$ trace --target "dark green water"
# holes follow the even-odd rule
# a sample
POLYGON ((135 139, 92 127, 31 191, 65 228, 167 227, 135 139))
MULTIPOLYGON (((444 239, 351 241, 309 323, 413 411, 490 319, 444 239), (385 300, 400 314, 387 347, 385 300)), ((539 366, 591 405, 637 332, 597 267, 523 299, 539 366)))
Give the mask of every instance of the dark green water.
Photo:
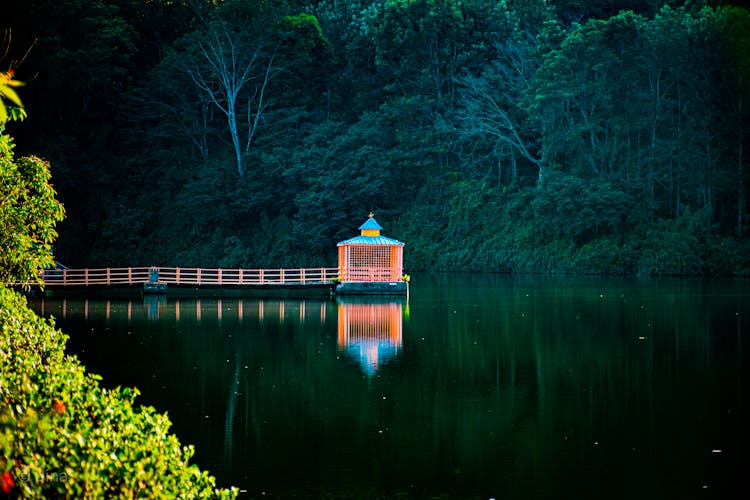
POLYGON ((71 336, 68 348, 109 385, 138 386, 142 402, 167 411, 182 442, 196 445, 195 462, 214 473, 221 484, 239 486, 245 498, 275 497, 524 498, 748 498, 747 479, 749 406, 750 285, 727 281, 510 278, 492 275, 418 275, 413 278, 409 300, 389 302, 239 298, 210 299, 156 298, 125 300, 49 298, 31 303, 36 310, 56 317, 58 326, 71 336))

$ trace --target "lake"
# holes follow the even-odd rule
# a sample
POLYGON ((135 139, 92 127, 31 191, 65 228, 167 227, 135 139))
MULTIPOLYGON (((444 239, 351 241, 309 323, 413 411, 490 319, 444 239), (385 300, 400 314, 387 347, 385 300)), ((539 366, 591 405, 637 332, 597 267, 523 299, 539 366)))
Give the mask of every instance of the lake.
POLYGON ((220 485, 242 488, 241 498, 376 498, 727 498, 731 491, 750 492, 745 478, 748 455, 750 291, 747 281, 676 279, 563 278, 414 274, 408 300, 265 297, 202 298, 150 296, 127 299, 49 297, 30 301, 37 313, 54 316, 59 327, 70 336, 69 347, 92 372, 102 374, 104 386, 137 386, 141 391, 140 401, 167 412, 182 443, 196 445, 195 463, 215 475, 220 485))

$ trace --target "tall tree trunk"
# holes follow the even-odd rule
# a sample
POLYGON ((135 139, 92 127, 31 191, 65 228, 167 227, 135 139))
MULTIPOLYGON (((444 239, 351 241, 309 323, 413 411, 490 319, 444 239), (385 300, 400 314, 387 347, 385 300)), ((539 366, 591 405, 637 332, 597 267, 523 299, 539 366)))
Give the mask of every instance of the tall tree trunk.
POLYGON ((238 129, 236 121, 236 116, 234 108, 234 105, 229 107, 229 111, 227 114, 228 125, 235 153, 237 171, 240 178, 244 178, 245 172, 242 160, 242 151, 240 146, 238 129))
POLYGON ((497 171, 498 185, 502 187, 502 156, 498 154, 497 161, 497 171))
POLYGON ((743 215, 745 204, 745 184, 744 175, 743 152, 744 133, 743 120, 743 112, 742 114, 743 104, 742 95, 740 92, 738 99, 738 133, 738 150, 737 173, 737 221, 736 232, 737 238, 742 238, 743 234, 743 215))
MULTIPOLYGON (((677 152, 677 172, 679 176, 684 171, 682 163, 683 154, 682 147, 683 149, 682 136, 683 132, 682 121, 682 92, 680 82, 678 79, 677 86, 677 119, 676 142, 678 151, 677 152)), ((676 189, 675 204, 675 214, 679 217, 681 210, 681 183, 678 177, 675 188, 676 189)))
POLYGON ((711 141, 709 137, 706 147, 706 157, 704 177, 704 213, 706 217, 706 222, 707 228, 709 228, 713 219, 713 209, 714 211, 712 196, 713 196, 711 187, 713 166, 713 152, 711 146, 711 141))

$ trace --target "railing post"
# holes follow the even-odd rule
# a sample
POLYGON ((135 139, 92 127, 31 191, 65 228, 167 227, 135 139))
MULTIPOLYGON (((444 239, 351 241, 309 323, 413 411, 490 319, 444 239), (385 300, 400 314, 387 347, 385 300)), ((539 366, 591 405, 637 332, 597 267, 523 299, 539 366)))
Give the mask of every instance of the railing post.
POLYGON ((200 285, 201 283, 201 268, 197 268, 196 279, 197 284, 200 285))
POLYGON ((260 284, 263 284, 264 282, 264 271, 265 270, 261 269, 259 271, 259 280, 260 284))
POLYGON ((85 286, 88 286, 89 282, 88 284, 89 269, 85 267, 84 272, 84 282, 85 286))
POLYGON ((180 283, 180 268, 178 267, 176 268, 175 269, 175 284, 179 285, 180 283))
POLYGON ((242 285, 243 283, 243 269, 240 268, 238 271, 239 271, 239 284, 242 285))
POLYGON ((128 267, 127 272, 128 280, 128 284, 131 285, 132 283, 132 268, 130 267, 128 267))
POLYGON ((110 268, 106 268, 106 284, 109 285, 110 285, 110 268))
POLYGON ((284 284, 285 280, 284 275, 284 269, 279 269, 279 275, 280 283, 283 284, 284 284))
POLYGON ((63 286, 66 286, 67 284, 67 271, 65 268, 63 271, 63 286))
POLYGON ((303 284, 307 283, 306 282, 305 273, 305 269, 303 268, 304 269, 300 269, 300 282, 303 284))

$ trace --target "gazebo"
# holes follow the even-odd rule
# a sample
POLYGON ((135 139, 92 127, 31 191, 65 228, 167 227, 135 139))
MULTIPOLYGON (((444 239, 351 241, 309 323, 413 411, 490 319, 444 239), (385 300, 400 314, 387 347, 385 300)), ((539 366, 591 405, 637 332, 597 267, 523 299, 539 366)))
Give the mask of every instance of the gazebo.
POLYGON ((337 288, 337 293, 354 293, 358 294, 369 293, 406 293, 407 285, 403 280, 403 251, 404 243, 381 235, 382 228, 370 213, 368 219, 359 227, 360 235, 338 243, 338 258, 339 278, 341 282, 337 288))

